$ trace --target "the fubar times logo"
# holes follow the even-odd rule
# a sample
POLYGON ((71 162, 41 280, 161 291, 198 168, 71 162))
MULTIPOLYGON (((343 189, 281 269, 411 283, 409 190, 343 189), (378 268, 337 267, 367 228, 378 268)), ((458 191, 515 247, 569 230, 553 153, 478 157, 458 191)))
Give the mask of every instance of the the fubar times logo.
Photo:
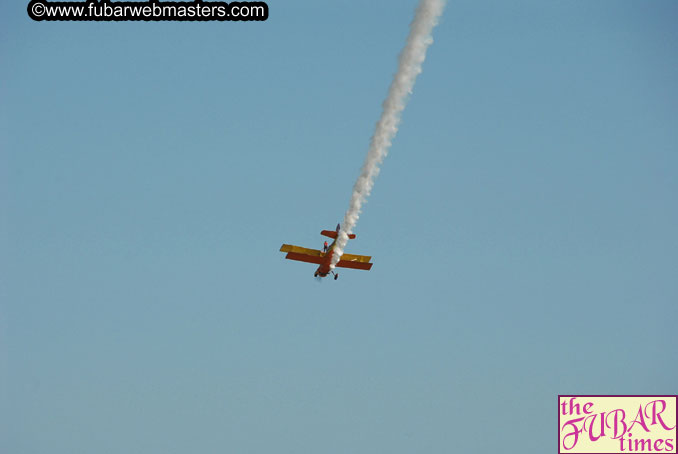
POLYGON ((558 395, 558 410, 559 454, 574 453, 579 454, 676 453, 678 431, 676 424, 678 417, 678 395, 625 395, 621 396, 601 395, 558 395))

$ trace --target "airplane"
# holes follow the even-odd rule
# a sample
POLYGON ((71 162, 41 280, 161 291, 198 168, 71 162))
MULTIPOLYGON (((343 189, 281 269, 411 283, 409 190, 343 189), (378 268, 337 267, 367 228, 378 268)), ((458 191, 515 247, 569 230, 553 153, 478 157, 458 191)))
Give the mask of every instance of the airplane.
MULTIPOLYGON (((321 235, 334 239, 331 245, 326 248, 326 252, 287 244, 283 244, 280 249, 281 252, 287 252, 286 259, 318 264, 319 266, 315 272, 313 277, 325 277, 331 273, 337 281, 339 274, 334 272, 330 267, 336 241, 340 228, 339 223, 335 231, 327 230, 322 230, 321 235)), ((366 270, 370 270, 374 263, 370 263, 371 256, 367 256, 348 254, 343 254, 336 266, 339 267, 366 270)), ((354 239, 356 234, 348 234, 349 239, 354 239)))

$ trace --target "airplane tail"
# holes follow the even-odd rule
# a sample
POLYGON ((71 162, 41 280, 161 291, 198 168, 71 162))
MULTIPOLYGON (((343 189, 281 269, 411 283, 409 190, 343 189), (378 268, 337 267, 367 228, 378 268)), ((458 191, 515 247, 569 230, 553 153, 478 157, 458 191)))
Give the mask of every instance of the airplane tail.
MULTIPOLYGON (((336 239, 338 235, 338 233, 340 229, 340 224, 337 224, 337 227, 335 231, 325 230, 321 230, 321 235, 334 239, 336 239)), ((355 239, 357 235, 353 234, 348 234, 349 239, 355 239)))

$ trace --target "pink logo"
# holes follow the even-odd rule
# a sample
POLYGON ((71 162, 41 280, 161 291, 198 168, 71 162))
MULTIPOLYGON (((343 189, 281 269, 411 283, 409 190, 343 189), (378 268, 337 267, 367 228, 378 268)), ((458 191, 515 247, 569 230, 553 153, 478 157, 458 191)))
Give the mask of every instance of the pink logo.
POLYGON ((676 454, 678 431, 676 422, 678 418, 678 395, 660 395, 656 396, 636 395, 605 396, 601 395, 558 395, 558 408, 559 454, 602 454, 653 453, 676 454))

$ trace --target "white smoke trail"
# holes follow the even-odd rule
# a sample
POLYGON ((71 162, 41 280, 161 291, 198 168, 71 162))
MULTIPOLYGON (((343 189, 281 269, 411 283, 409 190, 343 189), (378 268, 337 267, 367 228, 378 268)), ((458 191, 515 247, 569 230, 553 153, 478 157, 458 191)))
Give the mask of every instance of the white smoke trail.
POLYGON ((334 250, 331 267, 333 268, 340 259, 348 240, 348 234, 352 232, 358 220, 363 205, 370 193, 381 164, 386 156, 396 133, 401 118, 401 114, 412 91, 416 78, 421 71, 428 47, 433 41, 431 33, 443 11, 445 0, 421 0, 417 8, 415 16, 410 26, 410 32, 405 46, 400 54, 398 69, 390 86, 387 97, 383 104, 383 111, 371 140, 368 152, 360 174, 353 188, 353 193, 338 236, 334 250))

